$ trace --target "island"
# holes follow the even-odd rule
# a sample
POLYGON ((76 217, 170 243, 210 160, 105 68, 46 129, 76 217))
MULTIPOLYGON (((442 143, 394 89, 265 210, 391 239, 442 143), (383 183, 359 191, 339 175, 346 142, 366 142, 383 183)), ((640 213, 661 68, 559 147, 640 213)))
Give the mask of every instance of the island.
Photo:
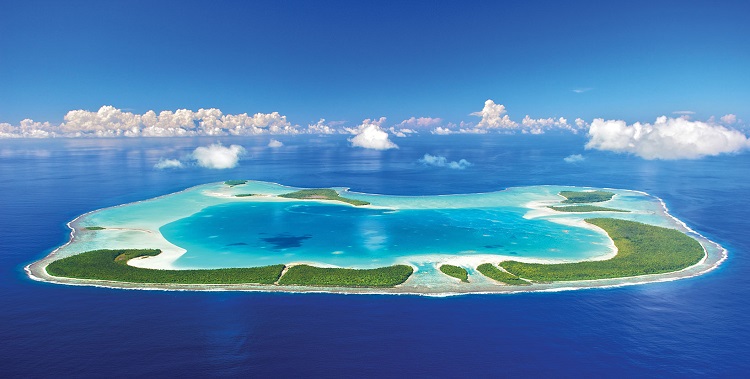
POLYGON ((51 262, 47 267, 47 272, 51 275, 60 277, 138 283, 176 283, 199 284, 216 284, 247 283, 272 284, 278 280, 285 265, 276 265, 252 268, 233 268, 206 270, 159 270, 139 268, 127 265, 128 261, 134 258, 159 255, 161 251, 157 249, 131 249, 129 250, 94 250, 71 256, 51 262))
POLYGON ((469 283, 468 277, 468 273, 465 268, 448 264, 444 264, 439 267, 440 271, 447 275, 458 279, 462 282, 469 283))
POLYGON ((566 199, 562 203, 579 203, 602 202, 612 199, 615 193, 609 191, 595 190, 593 191, 562 191, 558 194, 566 199))
POLYGON ((530 282, 522 279, 517 276, 510 273, 504 270, 499 269, 498 267, 490 263, 483 263, 477 267, 477 271, 490 278, 501 283, 512 285, 530 285, 530 282))
POLYGON ((489 193, 430 196, 389 196, 352 192, 345 188, 297 188, 246 179, 202 185, 158 198, 87 213, 70 222, 71 240, 44 258, 25 267, 31 278, 55 283, 123 288, 164 289, 413 294, 436 296, 455 294, 561 290, 641 284, 696 276, 714 269, 726 258, 726 251, 669 214, 662 200, 639 191, 553 186, 516 187, 489 193))
POLYGON ((323 200, 339 201, 357 206, 369 205, 370 203, 366 201, 346 198, 341 196, 333 189, 306 189, 279 195, 280 197, 294 199, 323 200))
POLYGON ((516 276, 535 281, 566 281, 599 279, 636 276, 678 271, 698 263, 704 256, 704 250, 698 241, 676 230, 631 221, 608 218, 595 218, 584 220, 606 231, 617 247, 617 254, 611 259, 596 261, 586 261, 570 263, 546 264, 511 261, 502 262, 500 266, 506 271, 516 276))
POLYGON ((392 287, 404 283, 413 272, 413 267, 406 265, 399 265, 370 269, 327 268, 304 265, 291 266, 284 274, 279 281, 280 285, 334 286, 357 287, 392 287))

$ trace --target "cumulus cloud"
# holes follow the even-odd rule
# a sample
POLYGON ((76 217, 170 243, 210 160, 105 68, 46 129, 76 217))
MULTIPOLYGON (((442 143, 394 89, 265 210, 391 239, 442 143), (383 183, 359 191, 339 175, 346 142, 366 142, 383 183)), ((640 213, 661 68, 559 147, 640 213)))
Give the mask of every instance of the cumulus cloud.
POLYGON ((142 114, 135 114, 110 106, 103 106, 95 112, 84 110, 71 110, 64 117, 64 122, 58 125, 36 122, 29 119, 23 120, 20 125, 0 124, 0 137, 117 137, 121 136, 132 137, 212 136, 274 134, 295 134, 300 133, 297 127, 287 121, 286 117, 276 112, 250 115, 246 113, 234 115, 224 114, 217 108, 194 110, 180 109, 176 111, 163 111, 158 114, 152 110, 142 114))
POLYGON ((112 106, 102 106, 97 112, 93 112, 84 110, 74 110, 67 113, 64 118, 65 122, 60 125, 60 128, 64 133, 78 136, 85 133, 93 135, 106 137, 123 135, 128 136, 136 136, 140 134, 140 129, 141 116, 128 112, 124 112, 112 106))
POLYGON ((23 119, 19 125, 15 126, 8 123, 0 123, 0 138, 45 138, 56 137, 60 135, 59 127, 48 122, 37 122, 30 119, 23 119))
POLYGON ((271 139, 268 144, 268 147, 273 148, 279 148, 283 146, 283 144, 282 142, 275 139, 271 139))
POLYGON ((429 128, 437 126, 441 124, 443 120, 441 118, 423 117, 415 118, 417 117, 412 117, 403 121, 396 126, 403 128, 417 129, 424 128, 429 128))
POLYGON ((213 169, 225 169, 237 167, 240 156, 245 153, 245 149, 239 145, 232 145, 228 147, 224 147, 221 143, 217 143, 204 147, 202 146, 195 149, 191 156, 191 158, 195 160, 198 166, 213 169))
POLYGON ((423 130, 433 127, 438 127, 444 121, 440 118, 424 117, 411 117, 411 118, 404 120, 398 124, 392 126, 388 129, 395 137, 405 137, 411 134, 416 134, 423 130))
POLYGON ((496 104, 493 100, 489 99, 485 101, 484 108, 480 111, 471 113, 472 116, 477 116, 482 118, 476 126, 476 128, 482 130, 504 128, 515 128, 519 125, 510 119, 506 112, 505 106, 501 104, 496 104))
POLYGON ((631 153, 646 159, 695 159, 707 156, 713 156, 725 153, 734 153, 750 147, 750 141, 744 134, 739 131, 709 122, 692 121, 682 118, 669 118, 661 115, 654 124, 644 123, 637 123, 630 125, 621 120, 613 120, 595 119, 589 128, 587 149, 605 150, 620 153, 631 153))
POLYGON ((562 159, 566 162, 569 163, 575 163, 580 162, 585 160, 585 158, 580 154, 573 154, 575 155, 570 155, 562 159))
POLYGON ((729 125, 737 123, 737 116, 733 114, 729 114, 722 116, 720 119, 722 123, 729 125))
POLYGON ((569 124, 567 120, 563 117, 555 118, 545 118, 533 119, 526 115, 521 124, 523 133, 536 134, 542 134, 546 131, 551 130, 567 130, 576 133, 585 126, 585 122, 581 119, 576 119, 575 124, 573 125, 569 124))
POLYGON ((381 117, 378 119, 366 119, 362 121, 362 123, 355 127, 343 127, 343 132, 348 133, 354 135, 361 133, 364 128, 368 126, 373 125, 377 126, 382 129, 386 121, 386 117, 381 117))
POLYGON ((8 123, 0 123, 0 138, 11 138, 15 136, 15 127, 12 125, 8 123))
POLYGON ((452 129, 447 127, 435 127, 431 132, 432 134, 443 135, 449 135, 454 133, 456 132, 452 129))
POLYGON ((167 159, 161 158, 154 166, 154 168, 159 169, 181 168, 183 168, 184 167, 181 161, 180 161, 176 159, 167 159))
POLYGON ((388 129, 391 134, 392 134, 397 137, 406 137, 409 135, 418 133, 418 131, 416 130, 406 128, 400 129, 394 126, 392 126, 388 129))
POLYGON ((441 156, 434 156, 429 154, 425 154, 423 158, 419 159, 419 162, 427 166, 444 167, 451 169, 457 169, 462 170, 472 165, 473 164, 465 159, 461 159, 458 161, 448 161, 447 157, 441 156))
POLYGON ((345 129, 355 136, 349 139, 353 147, 360 147, 368 149, 383 150, 398 148, 398 146, 389 139, 389 134, 380 126, 385 122, 385 118, 383 117, 378 120, 365 119, 363 123, 356 128, 347 128, 345 129))
POLYGON ((309 124, 307 129, 307 133, 312 134, 326 135, 331 134, 336 134, 342 132, 342 131, 336 127, 344 122, 338 121, 326 122, 326 120, 321 118, 317 123, 313 124, 309 124))
POLYGON ((542 134, 546 131, 551 130, 565 130, 576 133, 587 125, 582 119, 576 119, 575 124, 570 124, 564 117, 552 118, 545 118, 533 119, 527 115, 522 121, 520 125, 516 122, 511 120, 504 105, 496 103, 490 99, 486 101, 482 110, 478 112, 471 113, 471 115, 481 117, 481 120, 477 124, 467 123, 462 121, 458 126, 450 123, 446 126, 436 126, 431 130, 431 134, 445 135, 459 133, 464 133, 481 134, 493 131, 508 133, 514 133, 519 131, 526 134, 542 134))

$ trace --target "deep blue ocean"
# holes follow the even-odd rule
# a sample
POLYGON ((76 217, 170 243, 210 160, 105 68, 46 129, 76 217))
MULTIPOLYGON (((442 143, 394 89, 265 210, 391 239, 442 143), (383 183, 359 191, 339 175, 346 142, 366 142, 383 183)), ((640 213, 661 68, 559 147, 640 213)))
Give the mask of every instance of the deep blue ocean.
POLYGON ((569 135, 519 136, 475 135, 471 136, 423 136, 395 140, 401 149, 381 152, 351 148, 344 137, 286 137, 282 149, 269 149, 267 137, 239 138, 0 140, 0 369, 1 377, 238 377, 512 377, 747 377, 750 372, 750 235, 750 153, 688 161, 648 161, 632 156, 584 150, 585 137, 569 135), (637 189, 664 199, 672 214, 729 250, 729 259, 717 269, 700 277, 664 283, 617 288, 507 295, 477 295, 436 298, 418 296, 148 291, 65 286, 32 281, 22 268, 68 240, 67 222, 88 211, 175 192, 191 186, 230 179, 254 179, 301 187, 348 187, 359 192, 406 195, 488 192, 514 186, 549 184, 637 189), (161 158, 179 158, 215 141, 244 146, 248 152, 236 169, 216 170, 192 167, 175 170, 157 170, 152 167, 161 158), (426 153, 474 163, 464 170, 424 166, 417 161, 426 153), (586 160, 571 165, 562 159, 571 154, 583 154, 586 160))

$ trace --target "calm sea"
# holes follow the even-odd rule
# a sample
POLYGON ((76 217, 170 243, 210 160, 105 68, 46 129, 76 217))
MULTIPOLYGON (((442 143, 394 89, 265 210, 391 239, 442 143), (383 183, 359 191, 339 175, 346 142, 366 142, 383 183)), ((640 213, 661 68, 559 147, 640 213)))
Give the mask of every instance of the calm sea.
POLYGON ((257 376, 262 377, 507 377, 519 375, 535 377, 744 377, 750 370, 750 295, 750 216, 750 179, 750 154, 671 162, 646 161, 639 158, 583 150, 584 137, 568 135, 537 136, 427 136, 396 140, 401 149, 382 152, 350 148, 344 137, 289 137, 280 149, 267 149, 268 138, 196 139, 0 140, 0 371, 3 377, 257 376), (620 288, 510 295, 480 295, 434 298, 414 296, 144 291, 62 286, 31 281, 22 268, 68 240, 67 222, 84 212, 174 192, 194 185, 229 179, 255 179, 302 187, 350 187, 353 191, 399 195, 423 195, 496 191, 511 186, 550 184, 637 189, 664 198, 672 213, 698 231, 729 249, 729 259, 718 269, 701 277, 672 282, 620 288), (193 167, 180 170, 154 170, 158 158, 182 158, 195 148, 219 141, 243 145, 249 152, 234 170, 211 170, 193 167), (416 161, 426 153, 474 163, 465 170, 423 166, 416 161), (586 160, 571 165, 562 159, 571 154, 583 154, 586 160))

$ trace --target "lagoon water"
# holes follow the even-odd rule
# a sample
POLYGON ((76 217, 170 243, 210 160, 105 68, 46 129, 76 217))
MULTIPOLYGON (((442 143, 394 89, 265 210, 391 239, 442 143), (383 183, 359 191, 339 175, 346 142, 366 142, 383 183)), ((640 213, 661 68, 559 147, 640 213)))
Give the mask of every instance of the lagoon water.
MULTIPOLYGON (((583 150, 584 137, 563 135, 539 136, 427 136, 396 140, 401 149, 382 152, 352 149, 343 137, 289 137, 280 149, 267 149, 267 138, 225 139, 224 144, 239 143, 250 151, 238 168, 226 171, 191 168, 169 171, 152 169, 159 157, 176 158, 217 139, 0 140, 0 216, 3 226, 0 236, 0 367, 5 377, 192 376, 425 376, 670 377, 742 377, 750 368, 744 357, 750 353, 750 298, 745 294, 750 286, 750 243, 746 199, 750 197, 750 184, 746 177, 750 153, 688 161, 662 162, 583 150), (57 285, 29 280, 22 267, 40 258, 69 239, 66 222, 85 212, 171 193, 200 184, 244 177, 298 187, 349 187, 355 192, 402 196, 492 192, 511 187, 545 185, 625 188, 644 191, 663 199, 676 217, 729 250, 729 259, 716 270, 697 278, 619 288, 508 295, 474 295, 440 298, 416 296, 161 291, 137 291, 57 285), (465 171, 423 166, 416 161, 426 153, 475 163, 465 171), (573 165, 562 161, 566 155, 582 153, 587 160, 573 165)), ((364 238, 348 241, 350 234, 327 231, 320 225, 299 225, 287 236, 295 211, 340 218, 338 225, 356 230, 357 224, 344 221, 362 212, 370 222, 387 217, 383 211, 314 204, 296 205, 258 204, 264 212, 249 211, 247 203, 207 207, 203 212, 162 227, 164 235, 181 232, 187 222, 202 224, 198 232, 240 256, 243 248, 252 245, 283 255, 299 246, 314 249, 317 238, 340 239, 341 255, 320 247, 318 253, 328 259, 372 260, 364 238), (229 232, 212 230, 211 217, 239 217, 243 221, 266 214, 286 227, 271 224, 252 229, 252 239, 229 232), (347 253, 346 246, 362 243, 356 254, 347 253)), ((385 224, 380 228, 388 238, 371 238, 372 247, 418 246, 406 236, 414 232, 423 240, 435 234, 424 228, 396 230, 385 224)), ((433 219, 436 226, 471 217, 462 210, 422 210, 390 215, 418 220, 433 219)), ((468 234, 475 248, 504 244, 500 241, 482 244, 484 223, 468 234)), ((516 220, 519 214, 509 211, 491 216, 506 221, 516 220)), ((454 250, 461 246, 433 240, 433 246, 454 250)), ((230 224, 239 233, 243 223, 230 224)), ((517 248, 497 245, 511 253, 517 248)))
POLYGON ((398 259, 413 255, 460 255, 483 254, 518 255, 543 259, 583 259, 607 253, 607 237, 588 229, 567 227, 544 220, 527 220, 522 217, 527 210, 520 208, 509 210, 505 208, 476 209, 404 210, 395 211, 349 207, 345 205, 272 203, 233 203, 210 207, 190 217, 173 222, 160 229, 166 239, 186 249, 187 253, 175 262, 178 268, 248 267, 297 261, 308 261, 345 267, 371 268, 399 263, 398 259))

